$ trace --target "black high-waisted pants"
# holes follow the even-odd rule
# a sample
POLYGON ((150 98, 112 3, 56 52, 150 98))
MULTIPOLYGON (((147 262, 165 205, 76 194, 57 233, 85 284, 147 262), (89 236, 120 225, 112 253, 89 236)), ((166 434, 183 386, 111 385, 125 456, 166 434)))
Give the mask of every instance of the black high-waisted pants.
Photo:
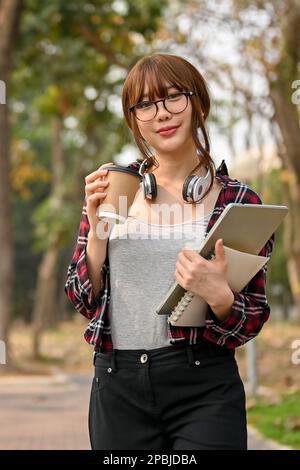
POLYGON ((90 397, 89 416, 89 430, 92 449, 103 450, 116 450, 229 449, 247 449, 247 439, 245 399, 244 385, 241 380, 233 351, 204 340, 199 344, 190 346, 185 343, 149 350, 115 350, 111 353, 95 353, 94 360, 95 370, 90 397))

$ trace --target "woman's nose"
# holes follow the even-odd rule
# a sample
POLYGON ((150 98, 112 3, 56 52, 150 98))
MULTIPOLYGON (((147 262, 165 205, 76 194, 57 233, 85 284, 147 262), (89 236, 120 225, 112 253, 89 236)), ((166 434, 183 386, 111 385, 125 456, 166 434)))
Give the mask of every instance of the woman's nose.
POLYGON ((157 113, 157 117, 164 116, 166 114, 172 114, 164 107, 164 103, 162 101, 158 103, 157 104, 158 109, 157 113))

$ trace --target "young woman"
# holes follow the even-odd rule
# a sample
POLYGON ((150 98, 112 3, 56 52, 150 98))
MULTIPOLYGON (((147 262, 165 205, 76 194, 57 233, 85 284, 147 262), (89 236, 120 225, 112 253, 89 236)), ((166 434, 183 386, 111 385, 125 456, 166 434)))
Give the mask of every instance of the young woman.
MULTIPOLYGON (((155 54, 143 58, 136 63, 125 80, 122 99, 125 118, 143 158, 128 166, 143 175, 143 188, 138 191, 125 224, 111 227, 106 238, 97 236, 100 222, 96 214, 97 207, 106 198, 105 189, 108 183, 103 165, 85 178, 85 198, 76 249, 69 267, 65 291, 77 310, 90 320, 84 338, 94 346, 95 373, 90 397, 89 428, 92 448, 105 450, 120 449, 247 449, 245 395, 235 358, 235 348, 257 336, 270 313, 265 291, 266 265, 239 294, 230 290, 226 277, 227 263, 221 239, 215 244, 215 259, 207 261, 197 253, 196 248, 211 229, 226 206, 230 202, 262 204, 260 197, 243 183, 230 178, 224 160, 217 170, 210 155, 209 142, 205 124, 209 114, 210 102, 207 86, 201 74, 191 63, 175 55, 155 54), (188 291, 205 299, 209 307, 205 325, 201 327, 177 327, 170 324, 166 316, 156 314, 155 309, 175 280, 188 291), (175 213, 182 216, 179 224, 162 216, 161 206, 172 208, 175 204, 175 213)), ((274 242, 273 235, 259 254, 270 257, 274 242)))

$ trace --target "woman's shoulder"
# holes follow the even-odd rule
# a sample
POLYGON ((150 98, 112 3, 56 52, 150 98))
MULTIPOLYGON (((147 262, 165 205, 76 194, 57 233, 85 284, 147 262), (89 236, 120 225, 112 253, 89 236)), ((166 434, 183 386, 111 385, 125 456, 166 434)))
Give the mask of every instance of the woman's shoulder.
POLYGON ((225 194, 226 200, 226 204, 233 202, 239 203, 258 204, 262 204, 262 200, 259 194, 252 188, 248 184, 244 182, 239 181, 239 180, 228 177, 227 181, 225 194))
POLYGON ((261 198, 257 192, 246 183, 230 177, 225 161, 224 159, 216 171, 216 177, 222 184, 224 188, 224 192, 225 204, 226 205, 232 202, 241 203, 258 204, 262 204, 261 198))

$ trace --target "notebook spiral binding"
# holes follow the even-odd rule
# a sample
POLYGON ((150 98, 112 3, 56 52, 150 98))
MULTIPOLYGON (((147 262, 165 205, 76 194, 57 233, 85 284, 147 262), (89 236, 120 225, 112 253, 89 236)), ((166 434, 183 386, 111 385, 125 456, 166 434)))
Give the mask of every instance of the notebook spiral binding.
MULTIPOLYGON (((186 292, 182 297, 176 306, 172 311, 169 317, 168 318, 168 323, 172 322, 176 322, 181 316, 187 307, 194 297, 194 296, 195 295, 190 292, 186 291, 186 292)), ((214 249, 209 255, 207 259, 211 260, 215 258, 215 254, 214 249)))
POLYGON ((168 322, 174 321, 174 322, 178 320, 181 316, 184 311, 195 295, 187 291, 180 300, 176 306, 174 310, 173 310, 168 318, 168 322))

